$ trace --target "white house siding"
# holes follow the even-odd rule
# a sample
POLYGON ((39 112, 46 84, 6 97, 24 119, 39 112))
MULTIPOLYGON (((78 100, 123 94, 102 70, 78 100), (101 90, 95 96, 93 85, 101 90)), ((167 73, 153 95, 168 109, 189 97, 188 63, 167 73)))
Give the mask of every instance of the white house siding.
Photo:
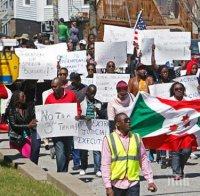
POLYGON ((30 0, 30 6, 24 6, 24 1, 22 0, 15 0, 14 3, 14 18, 28 20, 37 21, 37 4, 36 0, 30 0))
POLYGON ((52 21, 53 19, 53 7, 51 6, 45 6, 44 9, 44 17, 43 21, 52 21))
POLYGON ((68 10, 69 6, 68 1, 70 0, 59 0, 58 10, 59 14, 59 18, 64 18, 65 21, 69 21, 69 8, 68 10))

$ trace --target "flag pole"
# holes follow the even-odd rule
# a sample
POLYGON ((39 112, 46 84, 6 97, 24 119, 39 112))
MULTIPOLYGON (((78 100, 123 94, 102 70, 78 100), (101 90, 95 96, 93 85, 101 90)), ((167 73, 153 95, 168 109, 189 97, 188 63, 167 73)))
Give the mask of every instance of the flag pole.
POLYGON ((133 29, 135 30, 141 16, 143 11, 143 9, 141 9, 137 17, 137 19, 133 29))

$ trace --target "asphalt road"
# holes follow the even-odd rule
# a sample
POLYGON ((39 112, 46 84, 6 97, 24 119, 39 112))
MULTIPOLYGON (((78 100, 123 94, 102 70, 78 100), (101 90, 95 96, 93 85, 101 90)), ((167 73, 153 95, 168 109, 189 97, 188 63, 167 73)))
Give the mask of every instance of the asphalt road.
MULTIPOLYGON (((158 190, 156 193, 152 193, 147 190, 147 183, 142 177, 140 182, 141 192, 141 196, 147 196, 151 195, 162 196, 200 196, 200 158, 194 160, 189 159, 189 164, 185 166, 185 171, 186 177, 182 180, 178 181, 174 181, 171 177, 172 172, 170 168, 165 169, 161 169, 159 164, 155 163, 151 163, 153 169, 155 182, 157 184, 158 190)), ((90 188, 94 190, 97 196, 105 196, 105 190, 101 178, 95 176, 93 169, 93 160, 92 153, 89 153, 89 167, 86 172, 86 176, 80 176, 78 171, 72 171, 72 161, 70 161, 69 172, 86 183, 90 188)), ((39 165, 47 171, 56 171, 56 163, 55 159, 51 159, 49 150, 45 150, 42 145, 40 154, 39 165)), ((9 148, 7 134, 0 134, 0 148, 9 148)), ((200 157, 200 151, 196 153, 200 157)))

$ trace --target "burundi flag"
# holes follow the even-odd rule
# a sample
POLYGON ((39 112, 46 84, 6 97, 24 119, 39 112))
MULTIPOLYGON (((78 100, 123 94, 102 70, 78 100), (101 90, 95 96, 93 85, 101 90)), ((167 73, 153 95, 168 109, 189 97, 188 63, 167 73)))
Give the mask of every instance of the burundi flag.
POLYGON ((132 112, 130 117, 131 119, 131 130, 134 132, 139 134, 143 139, 145 146, 150 149, 176 150, 186 147, 192 143, 193 148, 197 146, 196 142, 194 142, 195 137, 193 134, 198 132, 200 129, 200 123, 198 120, 200 116, 200 100, 182 101, 171 100, 154 97, 146 93, 142 92, 137 95, 135 104, 132 112))

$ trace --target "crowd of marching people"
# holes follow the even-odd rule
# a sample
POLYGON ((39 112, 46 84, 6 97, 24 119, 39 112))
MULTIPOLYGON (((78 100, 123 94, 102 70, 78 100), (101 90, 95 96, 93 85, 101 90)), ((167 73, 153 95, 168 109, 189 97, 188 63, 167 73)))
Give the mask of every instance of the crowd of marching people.
MULTIPOLYGON (((41 140, 37 138, 37 121, 34 109, 36 105, 48 104, 71 103, 77 103, 77 112, 76 121, 82 120, 89 121, 92 119, 108 119, 111 135, 103 140, 102 151, 93 151, 94 165, 94 171, 97 177, 102 176, 107 195, 137 195, 139 190, 139 167, 141 167, 145 178, 148 182, 148 189, 155 192, 157 188, 154 182, 150 162, 156 161, 161 164, 161 168, 165 169, 170 166, 172 169, 174 180, 179 180, 184 177, 184 167, 190 157, 198 158, 192 152, 197 146, 195 135, 192 134, 186 137, 182 142, 187 143, 178 151, 168 151, 160 149, 148 149, 148 157, 143 143, 138 134, 131 134, 129 125, 130 121, 130 116, 136 97, 139 92, 143 92, 150 93, 149 86, 155 84, 172 83, 170 90, 170 99, 178 101, 187 100, 187 90, 183 84, 179 82, 173 82, 173 79, 180 76, 180 70, 186 70, 186 75, 196 75, 199 67, 199 61, 198 57, 194 55, 190 61, 177 61, 178 66, 174 67, 168 62, 164 65, 157 65, 155 58, 155 50, 156 46, 152 44, 152 65, 148 66, 141 64, 140 59, 142 55, 138 50, 136 43, 133 55, 128 55, 127 61, 128 65, 126 69, 122 70, 117 67, 114 61, 108 61, 105 69, 96 69, 95 55, 95 41, 97 41, 96 35, 92 34, 88 34, 88 39, 79 40, 79 30, 76 25, 76 22, 72 22, 70 30, 66 27, 61 18, 59 28, 59 41, 66 43, 68 52, 79 50, 87 50, 87 62, 86 66, 87 72, 86 78, 93 78, 95 73, 112 74, 125 73, 131 75, 128 83, 122 80, 116 84, 117 96, 111 101, 106 103, 96 99, 97 88, 94 84, 86 85, 81 81, 81 75, 77 72, 68 73, 67 67, 61 67, 58 60, 57 67, 57 77, 50 81, 44 81, 39 83, 35 80, 17 80, 12 84, 6 86, 0 83, 0 98, 3 99, 7 98, 6 87, 12 91, 12 96, 7 107, 4 117, 9 126, 10 147, 19 150, 23 157, 27 157, 37 164, 39 160, 41 140), (46 100, 42 100, 42 93, 48 93, 46 100), (154 157, 156 153, 156 160, 154 157)), ((79 150, 74 148, 73 141, 73 137, 56 137, 51 139, 53 143, 52 152, 55 151, 57 167, 57 172, 67 172, 69 161, 73 159, 73 170, 79 170, 80 175, 85 175, 88 167, 88 150, 79 150)), ((49 45, 54 44, 52 40, 40 34, 36 35, 31 39, 26 33, 21 36, 15 36, 19 43, 17 47, 38 49, 45 45, 49 45)), ((44 143, 47 149, 49 149, 50 142, 45 138, 44 143)), ((9 51, 9 47, 5 47, 5 50, 9 51)))

